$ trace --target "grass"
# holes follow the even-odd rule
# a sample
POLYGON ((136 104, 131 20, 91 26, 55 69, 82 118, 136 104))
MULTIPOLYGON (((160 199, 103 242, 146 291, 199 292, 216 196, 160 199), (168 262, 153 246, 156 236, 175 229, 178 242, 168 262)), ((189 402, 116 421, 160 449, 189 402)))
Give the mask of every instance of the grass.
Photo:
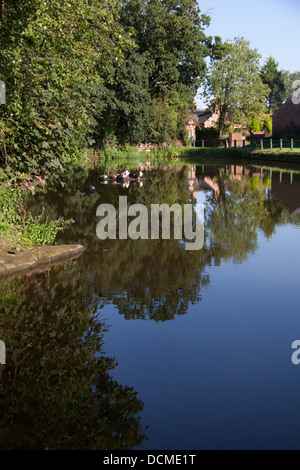
POLYGON ((278 149, 280 148, 266 149, 262 150, 259 148, 252 149, 251 145, 247 145, 243 148, 207 147, 180 147, 170 146, 163 148, 156 146, 149 152, 139 151, 137 147, 118 148, 99 151, 96 158, 97 165, 90 158, 88 166, 98 166, 103 171, 107 173, 111 171, 121 171, 125 169, 130 171, 138 168, 141 164, 145 165, 147 161, 151 163, 151 168, 157 168, 181 165, 198 164, 203 164, 207 165, 217 163, 221 165, 228 163, 229 158, 232 162, 245 164, 258 163, 287 163, 300 164, 300 149, 291 150, 288 148, 278 149))
POLYGON ((20 247, 29 246, 41 246, 50 245, 54 243, 56 236, 59 231, 63 230, 65 226, 73 222, 73 219, 65 220, 61 218, 57 220, 51 220, 46 214, 44 207, 42 213, 34 217, 25 205, 23 192, 20 187, 14 185, 7 181, 2 181, 0 184, 0 240, 4 241, 14 247, 15 251, 19 251, 20 247))
POLYGON ((267 149, 263 150, 259 149, 254 149, 250 146, 246 146, 245 148, 223 148, 219 147, 215 148, 210 148, 188 147, 179 152, 179 159, 188 162, 196 164, 197 163, 208 163, 214 159, 219 162, 228 161, 229 158, 237 161, 246 160, 250 163, 254 161, 263 160, 279 162, 283 162, 300 163, 300 149, 296 149, 292 150, 288 149, 267 149))

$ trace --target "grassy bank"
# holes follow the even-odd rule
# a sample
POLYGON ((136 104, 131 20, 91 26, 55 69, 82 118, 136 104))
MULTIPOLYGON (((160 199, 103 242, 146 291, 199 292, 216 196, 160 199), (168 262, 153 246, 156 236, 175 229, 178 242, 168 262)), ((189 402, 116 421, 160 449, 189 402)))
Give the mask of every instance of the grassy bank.
POLYGON ((249 163, 261 161, 264 162, 300 163, 300 149, 289 150, 287 149, 279 150, 281 149, 267 149, 263 150, 253 149, 249 146, 244 148, 205 148, 191 147, 183 149, 179 152, 179 158, 186 162, 190 162, 195 164, 200 163, 202 164, 209 163, 209 161, 216 160, 221 163, 230 159, 239 162, 246 161, 249 163))
POLYGON ((2 180, 0 183, 0 244, 6 246, 7 251, 18 252, 26 247, 50 245, 54 244, 55 239, 58 232, 64 229, 65 226, 73 222, 73 220, 65 220, 61 218, 52 221, 47 214, 45 208, 43 208, 41 214, 34 216, 27 207, 26 200, 26 194, 20 187, 8 180, 2 180))

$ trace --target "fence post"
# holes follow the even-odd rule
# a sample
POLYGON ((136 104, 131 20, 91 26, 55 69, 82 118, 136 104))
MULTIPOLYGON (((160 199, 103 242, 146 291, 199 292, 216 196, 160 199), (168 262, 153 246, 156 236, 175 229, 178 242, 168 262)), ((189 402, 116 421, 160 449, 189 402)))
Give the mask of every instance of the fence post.
POLYGON ((243 148, 245 148, 245 139, 243 139, 243 148))
POLYGON ((270 147, 271 151, 273 147, 272 140, 273 139, 270 139, 270 147))
POLYGON ((291 139, 291 150, 293 150, 293 139, 291 139))
POLYGON ((204 148, 204 139, 202 139, 202 148, 204 148))
POLYGON ((280 139, 280 150, 282 150, 283 146, 282 139, 280 139))
POLYGON ((237 141, 235 139, 234 141, 234 148, 236 148, 236 145, 237 141))
POLYGON ((263 141, 263 139, 260 140, 261 146, 261 150, 265 149, 264 148, 263 141))

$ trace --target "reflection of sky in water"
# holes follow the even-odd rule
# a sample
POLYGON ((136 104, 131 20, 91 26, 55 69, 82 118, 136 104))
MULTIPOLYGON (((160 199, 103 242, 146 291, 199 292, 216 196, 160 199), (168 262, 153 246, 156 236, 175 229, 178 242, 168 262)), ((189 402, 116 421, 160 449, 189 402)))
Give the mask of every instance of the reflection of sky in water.
MULTIPOLYGON (((141 444, 144 449, 167 449, 290 448, 299 448, 300 420, 299 390, 300 384, 300 366, 292 365, 292 341, 300 339, 299 240, 299 226, 296 219, 276 225, 269 238, 260 226, 255 227, 257 234, 254 250, 248 242, 246 232, 237 238, 236 249, 246 253, 237 262, 229 246, 225 249, 216 242, 206 244, 204 250, 186 253, 181 242, 179 248, 174 247, 174 240, 164 244, 154 240, 150 244, 129 241, 108 243, 94 239, 94 216, 97 199, 91 208, 83 197, 81 214, 79 201, 74 199, 74 207, 78 207, 78 215, 70 236, 77 236, 76 241, 87 242, 88 248, 72 267, 71 274, 66 271, 65 286, 77 277, 87 291, 100 296, 99 311, 111 326, 104 336, 104 353, 115 358, 118 365, 111 373, 120 384, 132 386, 145 405, 142 414, 142 426, 150 425, 146 433, 149 439, 141 444), (148 311, 150 303, 179 303, 184 294, 187 300, 187 311, 177 311, 173 316, 158 309, 151 318, 148 311), (127 300, 141 309, 145 308, 146 314, 133 320, 126 314, 127 300), (199 298, 193 301, 188 294, 199 289, 199 298)), ((289 174, 281 178, 274 170, 272 195, 293 213, 300 205, 299 177, 295 175, 291 187, 289 174)), ((208 208, 207 196, 213 193, 195 189, 196 204, 204 204, 208 208)), ((93 182, 94 193, 100 192, 97 182, 93 182)), ((279 207, 269 199, 275 214, 279 207)), ((228 232, 233 228, 229 219, 228 232)), ((230 192, 225 189, 225 194, 230 197, 230 192)), ((207 239, 214 227, 209 229, 207 239)), ((65 213, 66 218, 74 215, 65 213)))
POLYGON ((279 228, 270 241, 263 234, 259 234, 259 249, 242 264, 224 263, 219 266, 206 268, 211 280, 210 286, 203 290, 202 302, 190 306, 188 314, 166 323, 156 323, 138 320, 127 323, 111 305, 103 310, 112 326, 106 338, 106 352, 116 355, 119 365, 113 374, 119 381, 132 384, 145 404, 142 422, 149 425, 149 439, 142 447, 150 449, 271 448, 299 448, 298 437, 300 430, 300 408, 299 404, 300 368, 291 363, 291 344, 296 339, 300 339, 299 291, 298 278, 300 258, 298 252, 299 234, 290 226, 279 228))
MULTIPOLYGON (((143 449, 162 449, 299 448, 298 436, 300 431, 300 408, 299 404, 300 368, 291 363, 291 344, 296 339, 300 339, 300 319, 299 310, 300 294, 298 277, 300 258, 298 225, 291 223, 276 228, 272 236, 268 239, 263 231, 258 229, 257 249, 241 262, 233 262, 230 258, 222 261, 220 266, 206 266, 206 272, 210 278, 210 285, 201 289, 202 301, 189 306, 188 314, 166 323, 156 323, 138 320, 126 323, 112 306, 104 309, 112 325, 106 339, 107 352, 116 354, 119 364, 114 373, 117 380, 132 383, 145 403, 143 422, 149 426, 149 441, 144 442, 143 449)), ((196 204, 206 204, 207 192, 195 191, 196 204)), ((201 256, 201 252, 195 252, 195 256, 201 256)))

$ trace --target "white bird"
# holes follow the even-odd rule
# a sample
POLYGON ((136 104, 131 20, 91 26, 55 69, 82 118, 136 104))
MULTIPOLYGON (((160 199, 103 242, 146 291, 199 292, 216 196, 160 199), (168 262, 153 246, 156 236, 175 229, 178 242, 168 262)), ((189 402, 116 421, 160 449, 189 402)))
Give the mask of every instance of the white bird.
POLYGON ((129 174, 128 170, 125 170, 125 171, 118 174, 117 176, 120 180, 120 178, 122 179, 126 179, 129 175, 129 174))

